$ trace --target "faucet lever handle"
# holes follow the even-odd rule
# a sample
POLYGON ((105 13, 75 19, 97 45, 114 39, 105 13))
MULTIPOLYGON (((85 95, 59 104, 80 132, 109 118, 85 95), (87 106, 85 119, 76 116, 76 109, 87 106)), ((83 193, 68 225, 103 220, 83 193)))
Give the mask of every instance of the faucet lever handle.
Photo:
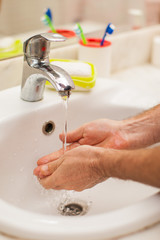
POLYGON ((63 36, 59 34, 55 33, 43 33, 41 34, 40 34, 33 36, 25 41, 24 43, 23 50, 26 57, 29 57, 43 60, 44 59, 49 57, 50 46, 50 42, 61 42, 66 40, 67 39, 63 36))
POLYGON ((57 33, 43 33, 39 35, 41 36, 47 40, 51 42, 62 42, 66 40, 67 39, 63 36, 57 33))

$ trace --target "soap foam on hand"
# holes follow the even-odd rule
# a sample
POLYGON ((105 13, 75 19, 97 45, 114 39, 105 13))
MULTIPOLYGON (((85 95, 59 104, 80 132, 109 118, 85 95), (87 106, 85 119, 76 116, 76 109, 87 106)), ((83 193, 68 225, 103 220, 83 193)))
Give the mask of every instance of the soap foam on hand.
MULTIPOLYGON (((79 60, 53 59, 52 58, 51 63, 52 65, 60 67, 66 71, 71 77, 75 85, 75 90, 78 91, 87 91, 94 87, 95 85, 96 75, 96 71, 94 66, 92 63, 80 61, 79 60)), ((46 82, 46 85, 50 88, 54 88, 49 84, 51 83, 46 82)))

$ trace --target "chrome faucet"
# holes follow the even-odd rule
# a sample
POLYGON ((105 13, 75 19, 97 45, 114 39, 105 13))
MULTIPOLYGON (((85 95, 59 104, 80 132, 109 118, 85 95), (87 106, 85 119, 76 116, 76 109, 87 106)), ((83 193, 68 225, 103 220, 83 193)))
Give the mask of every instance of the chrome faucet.
POLYGON ((48 33, 44 33, 42 34, 36 35, 32 37, 25 41, 23 46, 24 56, 23 71, 21 91, 21 98, 26 101, 32 102, 34 101, 38 101, 42 99, 46 81, 49 81, 60 95, 60 96, 64 97, 70 95, 71 91, 75 87, 73 82, 69 74, 61 68, 50 64, 49 60, 50 42, 60 42, 65 41, 64 37, 58 34, 48 33))

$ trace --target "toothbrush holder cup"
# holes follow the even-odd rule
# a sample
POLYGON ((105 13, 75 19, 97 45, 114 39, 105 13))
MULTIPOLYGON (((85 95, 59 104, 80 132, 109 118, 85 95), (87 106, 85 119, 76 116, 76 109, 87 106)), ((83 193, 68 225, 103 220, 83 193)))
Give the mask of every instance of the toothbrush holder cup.
MULTIPOLYGON (((75 32, 71 30, 63 29, 56 29, 56 31, 59 35, 60 34, 68 39, 73 38, 77 37, 76 36, 75 32)), ((53 32, 51 30, 48 32, 53 32)))
POLYGON ((83 44, 82 40, 79 41, 78 58, 80 60, 92 63, 94 64, 97 71, 97 75, 100 77, 109 77, 110 73, 111 65, 111 46, 112 46, 111 42, 107 41, 104 41, 104 43, 102 47, 100 44, 102 40, 102 39, 89 38, 85 40, 87 40, 87 44, 83 44))

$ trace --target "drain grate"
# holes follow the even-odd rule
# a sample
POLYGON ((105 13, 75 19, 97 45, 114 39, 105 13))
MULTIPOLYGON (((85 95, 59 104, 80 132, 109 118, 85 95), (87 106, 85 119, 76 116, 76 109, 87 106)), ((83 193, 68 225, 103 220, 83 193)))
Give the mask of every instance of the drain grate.
POLYGON ((61 203, 58 208, 58 212, 59 211, 61 215, 66 216, 78 216, 86 214, 88 210, 88 205, 86 203, 82 202, 78 202, 80 201, 76 202, 71 202, 64 204, 66 203, 61 203))
POLYGON ((71 216, 80 215, 82 213, 83 209, 83 207, 78 204, 72 203, 65 205, 63 209, 62 210, 62 214, 66 216, 71 216))

